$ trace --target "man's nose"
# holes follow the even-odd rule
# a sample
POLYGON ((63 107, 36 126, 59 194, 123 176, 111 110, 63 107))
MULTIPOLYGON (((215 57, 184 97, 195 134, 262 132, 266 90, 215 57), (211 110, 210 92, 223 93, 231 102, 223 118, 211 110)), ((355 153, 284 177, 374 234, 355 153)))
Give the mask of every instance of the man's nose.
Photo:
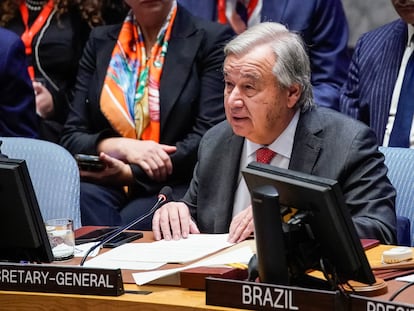
POLYGON ((232 91, 229 94, 227 100, 228 104, 233 105, 237 105, 235 106, 241 105, 243 104, 243 100, 241 94, 238 87, 234 87, 232 91))

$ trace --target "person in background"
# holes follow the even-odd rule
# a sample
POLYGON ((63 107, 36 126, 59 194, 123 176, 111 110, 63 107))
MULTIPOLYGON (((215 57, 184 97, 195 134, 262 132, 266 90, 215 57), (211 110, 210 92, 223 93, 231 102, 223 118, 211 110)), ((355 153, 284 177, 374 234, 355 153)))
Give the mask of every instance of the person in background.
POLYGON ((102 23, 101 15, 101 6, 94 0, 71 0, 67 1, 59 0, 2 0, 0 4, 0 25, 14 32, 20 36, 25 45, 29 74, 33 82, 33 87, 36 92, 36 107, 40 120, 39 138, 57 143, 59 141, 62 129, 67 116, 69 103, 73 86, 75 82, 79 59, 91 28, 102 23))
POLYGON ((35 102, 35 96, 31 81, 28 75, 23 43, 16 34, 4 28, 0 27, 0 92, 1 96, 0 105, 0 136, 13 136, 34 138, 38 138, 38 119, 36 115, 35 102))
MULTIPOLYGON (((81 171, 81 212, 83 225, 120 225, 145 214, 156 201, 157 194, 163 186, 170 185, 175 195, 182 196, 187 189, 196 160, 197 149, 202 135, 211 127, 224 119, 222 63, 224 59, 223 46, 234 34, 230 27, 196 18, 173 0, 158 1, 126 0, 131 9, 123 23, 93 28, 81 60, 74 97, 61 142, 72 154, 97 154, 107 168, 100 172, 81 171)), ((139 225, 141 229, 151 229, 151 216, 139 225)))
POLYGON ((200 143, 197 162, 189 189, 180 202, 169 202, 156 211, 153 218, 153 231, 155 239, 176 239, 187 237, 189 233, 229 233, 229 242, 239 242, 250 236, 254 231, 250 194, 240 171, 253 161, 263 162, 280 167, 335 180, 339 183, 357 231, 361 238, 373 238, 385 243, 396 243, 395 191, 387 177, 387 169, 384 163, 384 156, 379 152, 374 132, 364 124, 336 111, 315 105, 310 80, 310 63, 301 38, 278 23, 265 22, 253 26, 228 43, 225 48, 224 77, 225 82, 224 101, 226 120, 209 130, 200 143), (266 162, 262 156, 264 152, 268 156, 266 162))
POLYGON ((414 44, 413 40, 414 28, 414 0, 390 0, 396 11, 401 18, 362 35, 357 42, 346 82, 341 91, 340 104, 340 110, 346 114, 363 122, 373 128, 378 138, 378 143, 385 146, 414 148, 414 128, 413 123, 414 101, 414 44))
POLYGON ((313 92, 318 105, 339 110, 339 91, 345 81, 350 59, 348 48, 348 41, 349 37, 348 24, 344 11, 341 0, 220 0, 177 0, 191 12, 196 15, 207 19, 231 24, 238 34, 251 26, 264 21, 278 22, 285 25, 290 30, 300 33, 305 41, 311 62, 313 92))
POLYGON ((102 0, 102 17, 106 25, 117 24, 123 22, 129 10, 129 7, 125 4, 124 0, 102 0))

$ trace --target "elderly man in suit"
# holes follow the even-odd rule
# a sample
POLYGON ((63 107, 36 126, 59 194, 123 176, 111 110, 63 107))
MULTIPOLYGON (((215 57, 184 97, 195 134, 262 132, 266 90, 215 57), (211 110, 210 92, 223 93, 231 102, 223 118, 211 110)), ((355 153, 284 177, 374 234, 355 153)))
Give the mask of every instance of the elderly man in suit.
POLYGON ((361 238, 375 238, 384 243, 396 243, 395 192, 386 175, 383 155, 379 152, 374 132, 365 124, 332 110, 314 105, 310 80, 310 62, 302 42, 299 36, 277 23, 261 23, 250 28, 231 41, 225 48, 224 76, 225 80, 224 102, 227 119, 209 130, 202 139, 198 154, 198 160, 190 187, 181 202, 170 202, 158 209, 153 218, 153 230, 155 238, 176 239, 187 237, 189 233, 229 233, 230 242, 242 241, 254 231, 249 191, 240 173, 241 169, 263 152, 263 146, 271 150, 270 165, 286 168, 327 178, 338 180, 357 231, 361 238))
POLYGON ((351 63, 347 80, 341 92, 340 101, 340 110, 345 113, 365 123, 373 128, 378 138, 378 143, 387 146, 414 147, 413 115, 414 107, 414 69, 414 58, 413 54, 414 46, 413 40, 414 28, 414 0, 390 0, 401 18, 363 35, 357 42, 351 63), (405 99, 408 98, 408 106, 404 106, 405 99))
POLYGON ((28 74, 24 48, 23 44, 18 36, 12 32, 0 27, 0 94, 1 98, 0 103, 0 136, 16 136, 38 138, 38 118, 36 114, 35 96, 31 81, 28 74))
MULTIPOLYGON (((61 140, 62 145, 74 154, 78 153, 99 155, 101 161, 106 164, 106 169, 96 172, 81 170, 81 208, 83 225, 116 225, 125 224, 147 213, 155 202, 159 191, 166 185, 172 186, 175 195, 181 196, 187 190, 196 159, 198 146, 202 136, 210 127, 224 120, 223 95, 224 84, 221 70, 224 58, 223 47, 235 34, 230 27, 207 21, 191 15, 188 11, 173 0, 157 1, 125 0, 130 9, 126 20, 119 24, 96 27, 92 32, 80 63, 74 97, 61 140), (127 194, 124 186, 128 186, 127 194)), ((139 229, 151 229, 151 221, 149 217, 139 224, 139 229)))
POLYGON ((348 25, 341 0, 259 0, 255 1, 237 0, 177 0, 194 14, 209 20, 219 21, 224 23, 228 21, 234 28, 238 32, 259 22, 265 21, 278 22, 285 25, 289 29, 300 33, 307 45, 312 68, 312 82, 315 99, 318 105, 339 110, 339 90, 345 81, 350 59, 348 51, 348 42, 349 36, 348 25))

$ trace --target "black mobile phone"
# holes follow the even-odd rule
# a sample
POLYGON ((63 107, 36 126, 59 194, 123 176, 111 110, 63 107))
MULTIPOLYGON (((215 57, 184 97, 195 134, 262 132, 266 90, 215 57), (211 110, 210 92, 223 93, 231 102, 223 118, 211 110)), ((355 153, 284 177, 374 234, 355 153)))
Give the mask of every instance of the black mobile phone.
POLYGON ((107 237, 111 234, 115 232, 120 227, 106 227, 108 228, 103 228, 97 229, 80 236, 75 239, 75 244, 80 244, 100 241, 107 237))
POLYGON ((76 153, 75 158, 76 160, 78 165, 81 170, 98 172, 104 170, 106 166, 105 163, 100 160, 98 156, 95 155, 77 154, 76 153))
POLYGON ((143 233, 141 232, 132 232, 126 231, 121 233, 113 239, 103 244, 104 249, 105 248, 114 248, 123 244, 139 239, 143 237, 143 233))

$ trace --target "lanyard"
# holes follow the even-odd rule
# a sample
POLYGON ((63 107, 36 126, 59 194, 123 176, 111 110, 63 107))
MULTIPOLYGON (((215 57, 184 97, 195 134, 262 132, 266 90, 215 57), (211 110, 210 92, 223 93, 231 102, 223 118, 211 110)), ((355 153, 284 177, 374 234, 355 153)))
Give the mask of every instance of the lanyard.
MULTIPOLYGON (((32 42, 34 37, 40 30, 44 25, 46 21, 50 15, 54 7, 53 0, 49 0, 47 4, 43 8, 31 27, 29 28, 28 22, 29 20, 29 12, 24 0, 20 5, 20 10, 25 30, 21 36, 21 38, 25 46, 25 52, 27 56, 32 55, 32 42)), ((31 78, 34 79, 34 70, 32 66, 29 66, 29 73, 31 78)))

